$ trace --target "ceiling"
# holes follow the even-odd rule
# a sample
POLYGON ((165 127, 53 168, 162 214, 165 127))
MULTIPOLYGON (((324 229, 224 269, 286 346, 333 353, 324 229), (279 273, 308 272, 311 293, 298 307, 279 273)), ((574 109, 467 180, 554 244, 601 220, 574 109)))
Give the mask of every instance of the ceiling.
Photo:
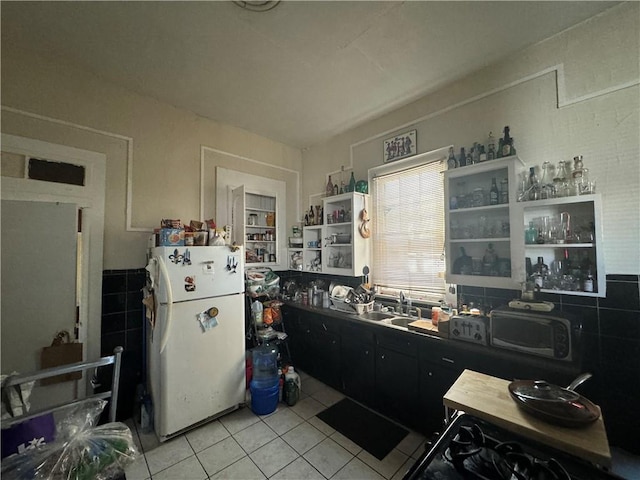
POLYGON ((63 58, 123 87, 223 123, 233 125, 295 147, 305 148, 399 107, 465 75, 553 35, 612 6, 618 2, 566 1, 521 2, 347 1, 283 1, 267 12, 248 11, 232 2, 151 1, 65 2, 1 2, 2 49, 17 45, 49 55, 63 58))

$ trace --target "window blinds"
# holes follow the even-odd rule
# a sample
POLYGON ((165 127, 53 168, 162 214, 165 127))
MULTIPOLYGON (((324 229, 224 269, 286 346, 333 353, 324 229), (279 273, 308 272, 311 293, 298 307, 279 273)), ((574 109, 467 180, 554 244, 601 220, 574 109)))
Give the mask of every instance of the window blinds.
POLYGON ((381 294, 397 295, 401 289, 410 298, 436 302, 442 299, 445 291, 444 274, 444 199, 442 169, 444 165, 441 160, 375 177, 372 182, 372 198, 375 215, 373 219, 373 279, 381 294))

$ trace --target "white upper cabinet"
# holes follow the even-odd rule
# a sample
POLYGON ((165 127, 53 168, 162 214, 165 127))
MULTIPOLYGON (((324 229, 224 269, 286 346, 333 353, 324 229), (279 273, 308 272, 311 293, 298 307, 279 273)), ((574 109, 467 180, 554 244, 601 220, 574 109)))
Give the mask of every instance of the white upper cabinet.
POLYGON ((449 170, 444 173, 445 209, 445 228, 446 282, 456 284, 515 289, 519 289, 525 277, 524 260, 519 257, 520 251, 513 241, 513 225, 521 223, 515 210, 517 170, 523 164, 517 156, 512 156, 449 170))

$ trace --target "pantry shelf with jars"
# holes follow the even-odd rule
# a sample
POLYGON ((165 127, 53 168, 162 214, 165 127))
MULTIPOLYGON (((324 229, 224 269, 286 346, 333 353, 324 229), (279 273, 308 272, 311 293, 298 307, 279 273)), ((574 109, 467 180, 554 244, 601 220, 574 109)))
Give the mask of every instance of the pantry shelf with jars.
POLYGON ((474 286, 487 286, 499 288, 519 289, 525 274, 523 261, 517 261, 521 252, 513 240, 512 227, 520 223, 515 207, 517 197, 518 171, 523 168, 523 162, 518 156, 510 156, 450 169, 444 172, 445 206, 445 230, 446 282, 474 286))
POLYGON ((280 261, 280 253, 281 245, 280 240, 282 228, 279 221, 282 216, 279 193, 272 193, 253 191, 248 191, 243 185, 232 190, 232 199, 233 239, 237 244, 245 246, 245 265, 250 266, 266 266, 277 267, 280 261))

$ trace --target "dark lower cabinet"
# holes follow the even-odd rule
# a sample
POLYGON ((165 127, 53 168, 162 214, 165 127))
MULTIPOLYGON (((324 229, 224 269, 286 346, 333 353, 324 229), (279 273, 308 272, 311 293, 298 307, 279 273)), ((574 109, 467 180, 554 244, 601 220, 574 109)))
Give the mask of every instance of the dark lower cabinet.
POLYGON ((414 427, 418 425, 421 409, 419 403, 417 359, 412 357, 378 345, 375 360, 375 405, 380 412, 394 419, 407 426, 414 427))
MULTIPOLYGON (((576 374, 574 367, 564 366, 481 346, 436 338, 346 319, 285 305, 283 312, 289 347, 294 366, 350 397, 403 424, 428 436, 441 430, 444 417, 443 396, 465 368, 507 379, 522 378, 543 379, 565 386, 576 374)), ((623 429, 616 422, 614 428, 623 429)))
POLYGON ((292 309, 287 308, 284 319, 288 335, 288 342, 293 365, 308 374, 328 385, 337 389, 341 389, 341 381, 340 338, 337 326, 329 319, 318 314, 301 311, 297 315, 290 313, 292 309))
POLYGON ((312 367, 309 373, 319 380, 335 389, 341 389, 341 380, 340 367, 341 363, 340 354, 340 340, 339 336, 333 333, 325 331, 321 328, 317 329, 311 328, 310 349, 310 355, 313 357, 312 362, 312 367))
POLYGON ((461 372, 461 370, 454 368, 449 368, 436 364, 423 365, 420 372, 419 389, 419 400, 424 412, 420 417, 420 429, 427 437, 436 432, 442 432, 444 416, 443 396, 456 380, 461 372))
POLYGON ((374 349, 373 344, 369 344, 353 340, 349 341, 343 337, 341 344, 341 351, 342 367, 341 371, 342 383, 342 390, 344 394, 371 407, 375 407, 375 368, 374 349))

